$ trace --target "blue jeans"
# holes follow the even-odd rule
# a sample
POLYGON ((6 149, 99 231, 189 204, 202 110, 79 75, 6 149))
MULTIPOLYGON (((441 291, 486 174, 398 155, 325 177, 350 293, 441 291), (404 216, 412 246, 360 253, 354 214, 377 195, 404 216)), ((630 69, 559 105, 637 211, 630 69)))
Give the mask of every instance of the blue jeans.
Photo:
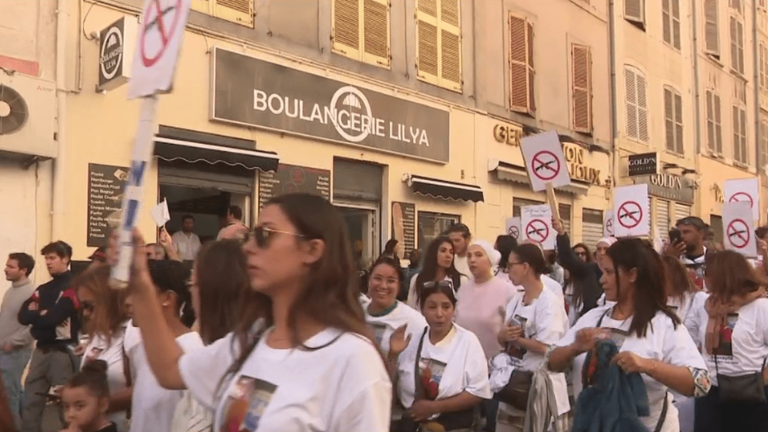
POLYGON ((8 403, 14 417, 17 427, 20 427, 20 415, 22 391, 22 386, 21 379, 25 368, 31 357, 32 348, 24 348, 10 352, 0 352, 0 370, 2 373, 2 378, 8 399, 8 403))

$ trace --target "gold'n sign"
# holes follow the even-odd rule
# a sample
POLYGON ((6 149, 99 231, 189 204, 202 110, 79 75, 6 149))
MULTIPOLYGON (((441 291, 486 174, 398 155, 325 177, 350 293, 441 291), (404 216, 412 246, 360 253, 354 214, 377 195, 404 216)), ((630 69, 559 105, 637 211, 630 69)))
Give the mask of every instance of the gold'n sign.
POLYGON ((579 146, 564 145, 563 148, 565 158, 568 164, 569 172, 572 179, 582 180, 595 185, 601 185, 600 175, 601 170, 589 167, 584 164, 585 154, 585 150, 579 146))

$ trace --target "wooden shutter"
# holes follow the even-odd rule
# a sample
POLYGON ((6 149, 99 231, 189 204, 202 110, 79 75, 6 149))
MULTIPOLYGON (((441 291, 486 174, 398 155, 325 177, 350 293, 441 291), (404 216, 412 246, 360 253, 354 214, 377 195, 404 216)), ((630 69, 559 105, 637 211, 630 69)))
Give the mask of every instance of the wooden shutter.
POLYGON ((638 128, 637 90, 636 87, 636 73, 628 68, 625 68, 625 93, 626 115, 626 133, 629 138, 639 139, 638 128))
POLYGON ((665 137, 666 149, 669 151, 675 151, 674 121, 674 109, 673 94, 671 90, 667 88, 664 88, 664 107, 665 129, 665 137))
POLYGON ((354 58, 359 58, 361 44, 360 43, 361 24, 360 21, 360 0, 333 0, 332 5, 332 14, 333 18, 332 33, 332 51, 347 56, 354 58))
POLYGON ((705 93, 706 106, 707 138, 707 145, 708 149, 712 151, 716 151, 715 136, 714 111, 714 104, 713 95, 712 91, 708 90, 705 93))
POLYGON ((524 18, 509 14, 509 40, 510 44, 509 55, 509 62, 510 110, 530 114, 534 113, 535 107, 533 97, 533 69, 532 48, 533 44, 532 37, 532 25, 524 18))
POLYGON ((672 8, 671 12, 672 40, 672 44, 676 49, 681 50, 681 33, 680 10, 680 4, 679 0, 670 0, 672 8))
POLYGON ((648 120, 648 112, 646 94, 646 80, 644 76, 638 73, 636 74, 637 84, 637 95, 638 117, 638 135, 640 140, 647 143, 649 139, 648 120))
POLYGON ((629 21, 641 24, 644 24, 644 0, 624 0, 624 18, 629 21))
POLYGON ((443 82, 442 86, 458 92, 462 92, 462 69, 460 11, 460 4, 459 0, 440 0, 440 27, 441 31, 440 38, 441 45, 440 50, 441 54, 440 63, 441 71, 440 76, 443 82))
POLYGON ((733 156, 734 160, 738 161, 742 160, 741 148, 740 141, 741 143, 740 124, 740 111, 738 107, 734 105, 732 108, 733 139, 733 156))
POLYGON ((362 61, 373 64, 386 67, 390 67, 390 24, 389 19, 390 13, 389 0, 363 0, 362 18, 363 22, 363 46, 362 61))
POLYGON ((438 25, 437 0, 417 0, 417 77, 432 84, 438 85, 438 63, 439 59, 438 50, 438 25))
POLYGON ((571 44, 572 58, 572 100, 573 126, 575 131, 586 133, 592 133, 592 118, 591 101, 592 97, 591 88, 591 52, 588 46, 576 44, 571 44))
POLYGON ((674 122, 675 130, 675 151, 679 154, 684 154, 683 126, 683 118, 682 99, 680 93, 674 93, 674 108, 675 124, 674 122))
POLYGON ((705 53, 718 57, 720 56, 718 14, 718 0, 705 0, 704 3, 705 27, 705 53))
POLYGON ((672 43, 671 15, 670 6, 670 0, 662 0, 662 15, 663 41, 671 45, 672 43))
POLYGON ((238 23, 249 27, 253 27, 254 23, 253 4, 253 0, 215 0, 214 9, 214 16, 230 21, 238 23))
POLYGON ((718 94, 713 94, 713 103, 715 118, 715 137, 716 149, 717 153, 721 155, 723 154, 722 133, 722 128, 721 107, 720 98, 718 94))

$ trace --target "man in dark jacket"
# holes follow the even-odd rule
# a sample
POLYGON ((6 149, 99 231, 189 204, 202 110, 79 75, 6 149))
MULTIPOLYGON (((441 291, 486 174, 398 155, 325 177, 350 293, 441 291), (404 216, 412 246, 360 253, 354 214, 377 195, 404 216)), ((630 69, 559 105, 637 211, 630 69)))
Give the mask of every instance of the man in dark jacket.
POLYGON ((41 252, 45 258, 46 266, 52 280, 38 287, 30 299, 23 303, 18 316, 19 324, 31 326, 31 333, 37 344, 33 353, 25 385, 25 398, 22 414, 22 431, 41 432, 41 425, 46 402, 46 395, 51 389, 65 384, 75 373, 77 361, 71 349, 77 344, 80 325, 78 315, 79 304, 75 291, 69 286, 72 278, 69 267, 73 249, 66 242, 58 241, 44 247, 41 252))

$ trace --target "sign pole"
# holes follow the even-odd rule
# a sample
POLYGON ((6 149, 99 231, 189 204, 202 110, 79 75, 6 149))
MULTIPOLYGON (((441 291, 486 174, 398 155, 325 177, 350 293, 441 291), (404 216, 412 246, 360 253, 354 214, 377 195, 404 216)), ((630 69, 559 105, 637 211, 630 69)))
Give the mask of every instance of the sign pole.
POLYGON ((133 258, 133 231, 136 225, 137 217, 141 206, 144 190, 144 175, 153 155, 156 114, 158 98, 155 94, 141 98, 141 108, 130 169, 129 180, 125 190, 122 207, 122 214, 119 232, 119 247, 118 262, 112 269, 111 273, 110 284, 113 288, 122 289, 126 288, 129 280, 131 263, 133 258))
POLYGON ((560 219, 559 206, 555 192, 554 185, 550 182, 546 184, 547 199, 551 209, 553 217, 559 221, 560 219))

